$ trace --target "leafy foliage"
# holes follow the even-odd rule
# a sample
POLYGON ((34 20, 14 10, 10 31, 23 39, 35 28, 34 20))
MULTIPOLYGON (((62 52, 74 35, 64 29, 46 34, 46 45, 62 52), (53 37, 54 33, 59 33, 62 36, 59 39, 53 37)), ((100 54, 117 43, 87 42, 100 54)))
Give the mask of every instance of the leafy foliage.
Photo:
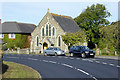
MULTIPOLYGON (((119 41, 118 38, 118 31, 119 33, 118 28, 118 22, 114 23, 115 24, 112 23, 111 25, 100 28, 100 39, 99 46, 102 50, 103 49, 105 48, 108 53, 111 52, 116 51, 114 50, 118 49, 119 44, 120 42, 117 41, 119 41)), ((119 49, 120 49, 120 48, 119 47, 119 49)))
POLYGON ((86 39, 86 36, 84 31, 79 31, 75 33, 67 33, 64 35, 62 35, 62 38, 65 43, 66 44, 70 47, 72 45, 78 45, 80 43, 84 43, 86 39))
POLYGON ((4 34, 4 39, 3 39, 5 43, 8 43, 4 45, 6 46, 6 47, 10 49, 15 49, 19 47, 20 48, 24 48, 29 46, 28 35, 16 34, 16 38, 14 39, 10 39, 8 38, 8 34, 4 34))
MULTIPOLYGON (((77 23, 79 26, 81 28, 86 30, 87 39, 88 43, 93 44, 94 44, 94 45, 99 43, 100 36, 99 35, 99 28, 103 26, 105 26, 109 24, 109 22, 106 18, 110 16, 111 15, 106 9, 104 5, 100 4, 94 5, 95 4, 91 5, 93 6, 87 7, 88 8, 84 10, 79 16, 74 19, 77 23)), ((92 48, 91 45, 88 47, 92 48)))

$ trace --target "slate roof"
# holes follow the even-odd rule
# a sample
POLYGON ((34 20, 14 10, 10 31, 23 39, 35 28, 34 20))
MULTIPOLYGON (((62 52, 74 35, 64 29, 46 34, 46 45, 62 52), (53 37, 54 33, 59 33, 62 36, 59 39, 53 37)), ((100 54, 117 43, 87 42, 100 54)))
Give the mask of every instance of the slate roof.
POLYGON ((37 27, 33 24, 22 23, 14 22, 4 22, 2 25, 2 33, 29 33, 33 32, 33 30, 37 27))
POLYGON ((53 17, 58 23, 65 32, 73 32, 74 33, 80 30, 79 26, 77 24, 71 17, 67 16, 59 15, 51 13, 51 14, 53 17))

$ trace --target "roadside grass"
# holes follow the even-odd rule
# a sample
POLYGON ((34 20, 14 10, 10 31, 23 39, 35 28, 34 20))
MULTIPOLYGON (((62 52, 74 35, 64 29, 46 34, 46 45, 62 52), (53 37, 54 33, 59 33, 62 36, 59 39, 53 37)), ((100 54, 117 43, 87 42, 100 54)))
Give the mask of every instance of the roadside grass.
POLYGON ((37 80, 41 80, 41 77, 39 73, 33 69, 27 66, 20 64, 11 62, 3 61, 3 65, 2 68, 3 66, 2 71, 3 77, 2 75, 3 79, 6 78, 36 78, 37 80))

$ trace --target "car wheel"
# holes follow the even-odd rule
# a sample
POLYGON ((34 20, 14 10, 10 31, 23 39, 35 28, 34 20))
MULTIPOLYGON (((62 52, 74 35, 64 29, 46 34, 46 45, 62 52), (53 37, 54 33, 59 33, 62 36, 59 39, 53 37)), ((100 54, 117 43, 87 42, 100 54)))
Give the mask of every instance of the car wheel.
POLYGON ((72 58, 74 54, 72 53, 70 53, 70 55, 72 58))
POLYGON ((91 58, 94 58, 96 56, 91 56, 91 58))
POLYGON ((47 56, 47 55, 46 51, 44 55, 47 56))
POLYGON ((81 56, 83 58, 87 57, 86 56, 85 53, 82 53, 81 56))
POLYGON ((57 53, 55 53, 55 56, 57 56, 57 53))

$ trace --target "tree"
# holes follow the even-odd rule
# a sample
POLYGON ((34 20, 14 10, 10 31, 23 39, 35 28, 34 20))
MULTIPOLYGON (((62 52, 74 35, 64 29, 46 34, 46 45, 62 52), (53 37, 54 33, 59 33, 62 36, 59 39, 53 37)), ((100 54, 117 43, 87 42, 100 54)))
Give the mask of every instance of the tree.
POLYGON ((79 31, 75 33, 67 33, 64 35, 62 35, 62 38, 66 45, 68 45, 69 48, 71 45, 79 45, 77 44, 84 43, 86 40, 86 36, 84 31, 79 31))
POLYGON ((106 52, 113 52, 117 50, 117 52, 120 48, 119 47, 119 38, 118 40, 119 36, 118 38, 119 33, 118 28, 118 23, 120 23, 120 22, 114 22, 116 23, 112 23, 111 25, 100 28, 100 34, 99 47, 102 49, 106 49, 106 52))
POLYGON ((87 38, 88 44, 88 45, 90 48, 94 48, 96 44, 96 48, 99 42, 100 37, 99 34, 99 28, 103 26, 105 26, 109 24, 109 22, 106 18, 112 15, 107 11, 105 6, 101 4, 94 5, 94 4, 90 7, 86 7, 88 8, 84 10, 79 16, 74 19, 76 21, 80 28, 87 30, 86 31, 87 38))

